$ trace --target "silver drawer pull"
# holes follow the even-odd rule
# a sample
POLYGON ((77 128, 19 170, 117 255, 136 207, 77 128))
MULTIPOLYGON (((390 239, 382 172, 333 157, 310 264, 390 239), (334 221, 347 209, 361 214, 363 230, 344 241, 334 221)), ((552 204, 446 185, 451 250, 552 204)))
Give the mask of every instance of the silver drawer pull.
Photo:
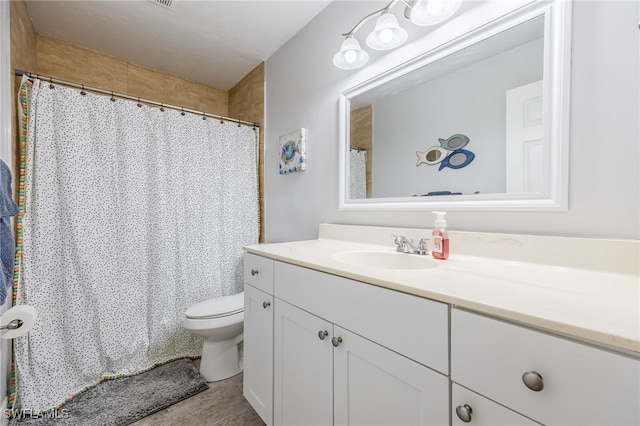
POLYGON ((332 339, 332 343, 334 347, 338 347, 341 342, 342 344, 342 338, 340 337, 333 337, 332 339))
POLYGON ((319 336, 320 340, 324 340, 328 335, 328 331, 326 331, 320 330, 318 333, 318 338, 319 336))
POLYGON ((272 304, 268 301, 264 301, 262 305, 265 309, 271 305, 272 304))
POLYGON ((258 274, 260 272, 256 269, 252 269, 251 271, 251 275, 254 276, 258 274))
POLYGON ((456 413, 460 420, 466 423, 468 423, 471 421, 472 417, 471 415, 473 410, 472 409, 469 405, 465 404, 456 407, 456 413))
POLYGON ((544 386, 543 380, 540 374, 534 371, 530 371, 532 372, 527 372, 522 375, 522 380, 525 385, 531 390, 537 392, 543 390, 544 386))

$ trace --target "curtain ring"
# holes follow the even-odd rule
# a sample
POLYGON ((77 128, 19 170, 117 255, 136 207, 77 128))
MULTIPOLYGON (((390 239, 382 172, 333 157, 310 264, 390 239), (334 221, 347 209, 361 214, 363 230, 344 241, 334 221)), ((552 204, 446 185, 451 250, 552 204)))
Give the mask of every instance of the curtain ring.
POLYGON ((205 112, 202 112, 203 116, 202 117, 203 120, 206 120, 205 112))
POLYGON ((50 83, 49 87, 50 89, 54 89, 56 87, 53 85, 52 78, 53 77, 49 77, 50 83))
POLYGON ((84 96, 87 94, 84 89, 84 85, 82 85, 82 88, 80 94, 84 96))
POLYGON ((137 105, 138 107, 142 107, 142 104, 140 103, 140 99, 138 96, 138 101, 137 105))
POLYGON ((181 107, 181 115, 184 116, 187 114, 184 112, 184 107, 181 107))
POLYGON ((163 112, 165 111, 164 106, 164 105, 165 104, 161 103, 160 111, 163 112))
POLYGON ((114 96, 114 94, 112 90, 111 92, 111 96, 110 100, 113 102, 117 101, 116 100, 114 96))

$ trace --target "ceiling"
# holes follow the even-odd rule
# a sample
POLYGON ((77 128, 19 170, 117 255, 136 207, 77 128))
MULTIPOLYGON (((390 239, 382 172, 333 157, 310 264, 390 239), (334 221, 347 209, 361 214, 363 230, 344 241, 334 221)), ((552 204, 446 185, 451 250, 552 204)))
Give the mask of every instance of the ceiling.
POLYGON ((73 1, 54 0, 40 1, 26 0, 27 7, 37 33, 121 58, 142 65, 167 72, 221 89, 228 90, 259 64, 267 59, 329 4, 331 0, 257 0, 211 0, 207 1, 173 0, 175 6, 173 10, 157 4, 153 0, 73 1))

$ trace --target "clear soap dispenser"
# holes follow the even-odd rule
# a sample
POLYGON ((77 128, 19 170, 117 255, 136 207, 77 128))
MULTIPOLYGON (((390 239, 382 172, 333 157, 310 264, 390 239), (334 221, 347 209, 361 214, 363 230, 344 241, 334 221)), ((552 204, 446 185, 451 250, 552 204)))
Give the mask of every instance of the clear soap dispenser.
POLYGON ((433 258, 440 260, 446 260, 449 255, 449 237, 446 229, 447 223, 444 217, 447 212, 440 212, 434 211, 433 213, 437 216, 434 224, 434 228, 432 232, 433 247, 432 254, 433 258))

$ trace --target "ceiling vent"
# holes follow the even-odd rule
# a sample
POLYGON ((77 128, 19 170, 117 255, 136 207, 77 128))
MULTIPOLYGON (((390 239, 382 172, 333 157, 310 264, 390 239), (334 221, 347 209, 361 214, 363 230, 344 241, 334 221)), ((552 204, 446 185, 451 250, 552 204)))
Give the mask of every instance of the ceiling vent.
POLYGON ((171 10, 174 10, 176 6, 177 0, 149 0, 152 2, 158 5, 171 10))

